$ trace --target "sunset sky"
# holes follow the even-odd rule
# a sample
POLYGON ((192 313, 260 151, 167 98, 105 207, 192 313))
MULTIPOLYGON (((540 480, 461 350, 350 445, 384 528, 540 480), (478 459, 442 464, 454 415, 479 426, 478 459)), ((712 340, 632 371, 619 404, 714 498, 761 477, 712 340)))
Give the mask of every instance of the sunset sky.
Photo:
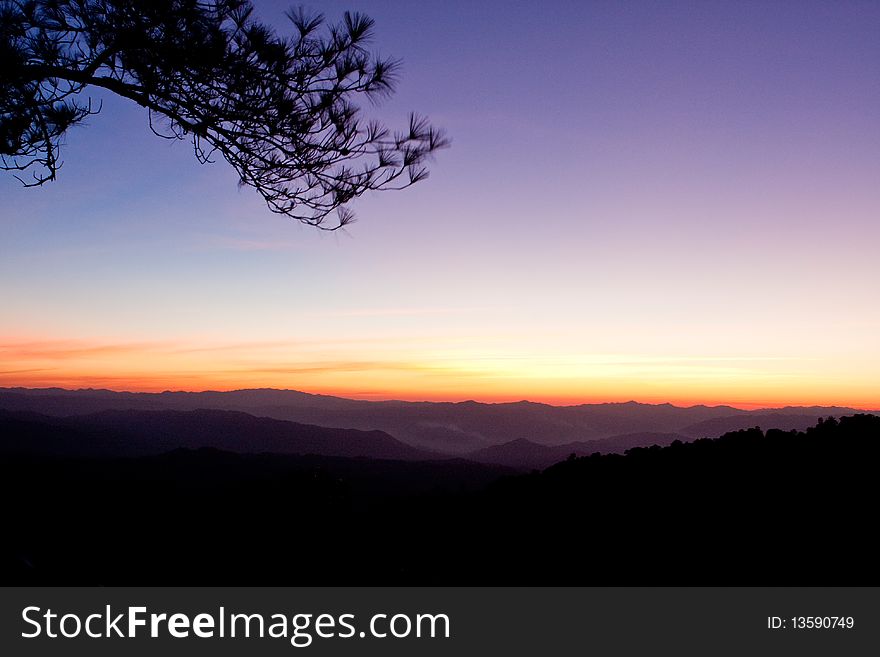
MULTIPOLYGON (((352 204, 359 220, 343 233, 322 233, 270 213, 252 188, 240 188, 227 164, 198 165, 187 142, 170 143, 152 136, 141 108, 103 95, 104 111, 68 136, 58 182, 26 190, 7 173, 0 178, 0 386, 102 387, 123 390, 282 388, 366 398, 517 400, 569 403, 627 400, 741 405, 834 404, 880 408, 880 2, 468 2, 336 0, 312 4, 334 20, 351 8, 376 19, 376 50, 404 59, 398 93, 373 112, 391 126, 402 126, 410 109, 424 113, 450 133, 454 146, 439 154, 428 180, 406 191, 371 194, 352 204)), ((259 16, 284 28, 286 2, 257 2, 259 16)))

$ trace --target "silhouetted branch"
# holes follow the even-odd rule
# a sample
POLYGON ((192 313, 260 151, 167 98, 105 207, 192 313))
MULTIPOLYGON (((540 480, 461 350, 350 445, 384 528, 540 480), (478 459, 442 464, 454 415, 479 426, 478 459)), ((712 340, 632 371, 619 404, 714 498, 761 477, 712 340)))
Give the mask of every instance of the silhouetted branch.
POLYGON ((237 171, 241 183, 256 188, 272 211, 324 229, 336 229, 354 219, 347 203, 369 190, 402 189, 427 177, 426 159, 449 143, 444 133, 413 114, 407 131, 393 134, 376 122, 363 122, 354 99, 361 96, 373 102, 393 92, 399 62, 374 56, 365 49, 373 28, 372 18, 347 12, 339 24, 326 26, 323 17, 298 10, 288 12, 294 36, 284 38, 253 18, 253 6, 246 0, 155 0, 30 0, 0 4, 0 61, 4 61, 0 82, 0 154, 3 169, 21 172, 33 169, 31 187, 53 180, 61 163, 57 155, 65 131, 96 112, 90 104, 78 105, 73 97, 90 87, 100 87, 147 108, 149 127, 155 134, 170 139, 191 139, 196 159, 207 164, 217 152, 237 171), (324 223, 332 213, 337 221, 324 223))

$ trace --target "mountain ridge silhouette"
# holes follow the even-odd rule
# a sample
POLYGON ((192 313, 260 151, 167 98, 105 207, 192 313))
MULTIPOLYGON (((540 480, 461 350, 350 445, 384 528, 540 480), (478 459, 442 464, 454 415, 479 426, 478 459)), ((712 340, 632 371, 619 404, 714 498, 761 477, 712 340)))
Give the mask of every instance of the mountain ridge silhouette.
POLYGON ((255 416, 332 428, 383 431, 411 447, 450 456, 465 456, 479 450, 521 439, 549 446, 603 439, 621 435, 643 433, 681 433, 691 437, 702 437, 698 423, 713 420, 720 422, 715 433, 756 425, 750 418, 759 418, 763 429, 788 428, 791 422, 779 416, 799 414, 816 420, 819 416, 853 414, 862 410, 834 406, 745 410, 723 405, 679 407, 671 404, 643 404, 635 401, 559 406, 527 401, 487 403, 470 400, 462 402, 425 402, 356 400, 291 390, 260 388, 235 391, 176 392, 168 391, 159 393, 117 392, 104 389, 67 390, 59 388, 34 389, 18 388, 0 388, 0 409, 30 411, 56 416, 79 415, 105 410, 194 410, 202 408, 245 412, 255 416))
POLYGON ((0 410, 0 449, 7 452, 102 456, 141 456, 161 453, 179 448, 196 449, 206 447, 241 453, 268 453, 357 457, 404 460, 430 460, 437 455, 404 444, 382 431, 330 428, 254 416, 243 412, 206 409, 189 411, 149 410, 142 411, 109 409, 88 414, 63 417, 54 417, 28 412, 15 412, 0 410))

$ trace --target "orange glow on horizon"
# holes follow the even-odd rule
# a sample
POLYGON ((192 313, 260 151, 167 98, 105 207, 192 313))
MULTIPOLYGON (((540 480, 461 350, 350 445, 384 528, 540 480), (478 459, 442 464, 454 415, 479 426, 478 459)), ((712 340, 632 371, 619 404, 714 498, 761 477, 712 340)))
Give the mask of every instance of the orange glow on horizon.
POLYGON ((18 339, 0 340, 0 387, 57 388, 95 388, 136 392, 231 390, 250 388, 292 389, 310 393, 369 400, 513 402, 523 400, 558 405, 636 401, 654 404, 670 403, 677 406, 726 405, 746 409, 792 406, 841 406, 863 409, 880 409, 880 395, 872 395, 870 382, 848 381, 847 385, 818 383, 816 377, 798 376, 784 360, 720 357, 658 358, 649 356, 596 354, 565 358, 543 353, 509 356, 495 354, 479 357, 457 347, 445 353, 415 349, 401 349, 397 343, 354 344, 341 347, 319 342, 258 342, 226 343, 197 340, 186 342, 160 341, 124 342, 60 339, 18 339))

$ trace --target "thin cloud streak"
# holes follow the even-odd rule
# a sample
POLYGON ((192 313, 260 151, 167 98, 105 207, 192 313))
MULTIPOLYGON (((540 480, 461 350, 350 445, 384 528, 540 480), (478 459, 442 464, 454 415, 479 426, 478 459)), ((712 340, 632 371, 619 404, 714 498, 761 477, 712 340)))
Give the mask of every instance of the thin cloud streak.
POLYGON ((5 370, 0 370, 0 375, 10 375, 30 373, 40 372, 44 372, 53 371, 53 368, 36 368, 32 369, 5 370))
POLYGON ((314 247, 301 241, 285 240, 269 240, 253 238, 219 237, 213 237, 192 245, 190 249, 196 251, 210 251, 214 250, 223 251, 256 252, 298 252, 315 251, 314 247))
POLYGON ((413 308, 401 307, 399 308, 367 308, 347 310, 335 310, 307 313, 307 317, 318 318, 372 317, 394 317, 415 316, 448 315, 467 314, 486 311, 486 308, 466 307, 457 308, 445 307, 435 307, 413 308))
POLYGON ((0 344, 0 358, 17 359, 36 359, 69 360, 87 357, 159 350, 164 344, 160 342, 136 342, 101 344, 90 343, 89 341, 65 340, 34 341, 15 343, 0 344))

